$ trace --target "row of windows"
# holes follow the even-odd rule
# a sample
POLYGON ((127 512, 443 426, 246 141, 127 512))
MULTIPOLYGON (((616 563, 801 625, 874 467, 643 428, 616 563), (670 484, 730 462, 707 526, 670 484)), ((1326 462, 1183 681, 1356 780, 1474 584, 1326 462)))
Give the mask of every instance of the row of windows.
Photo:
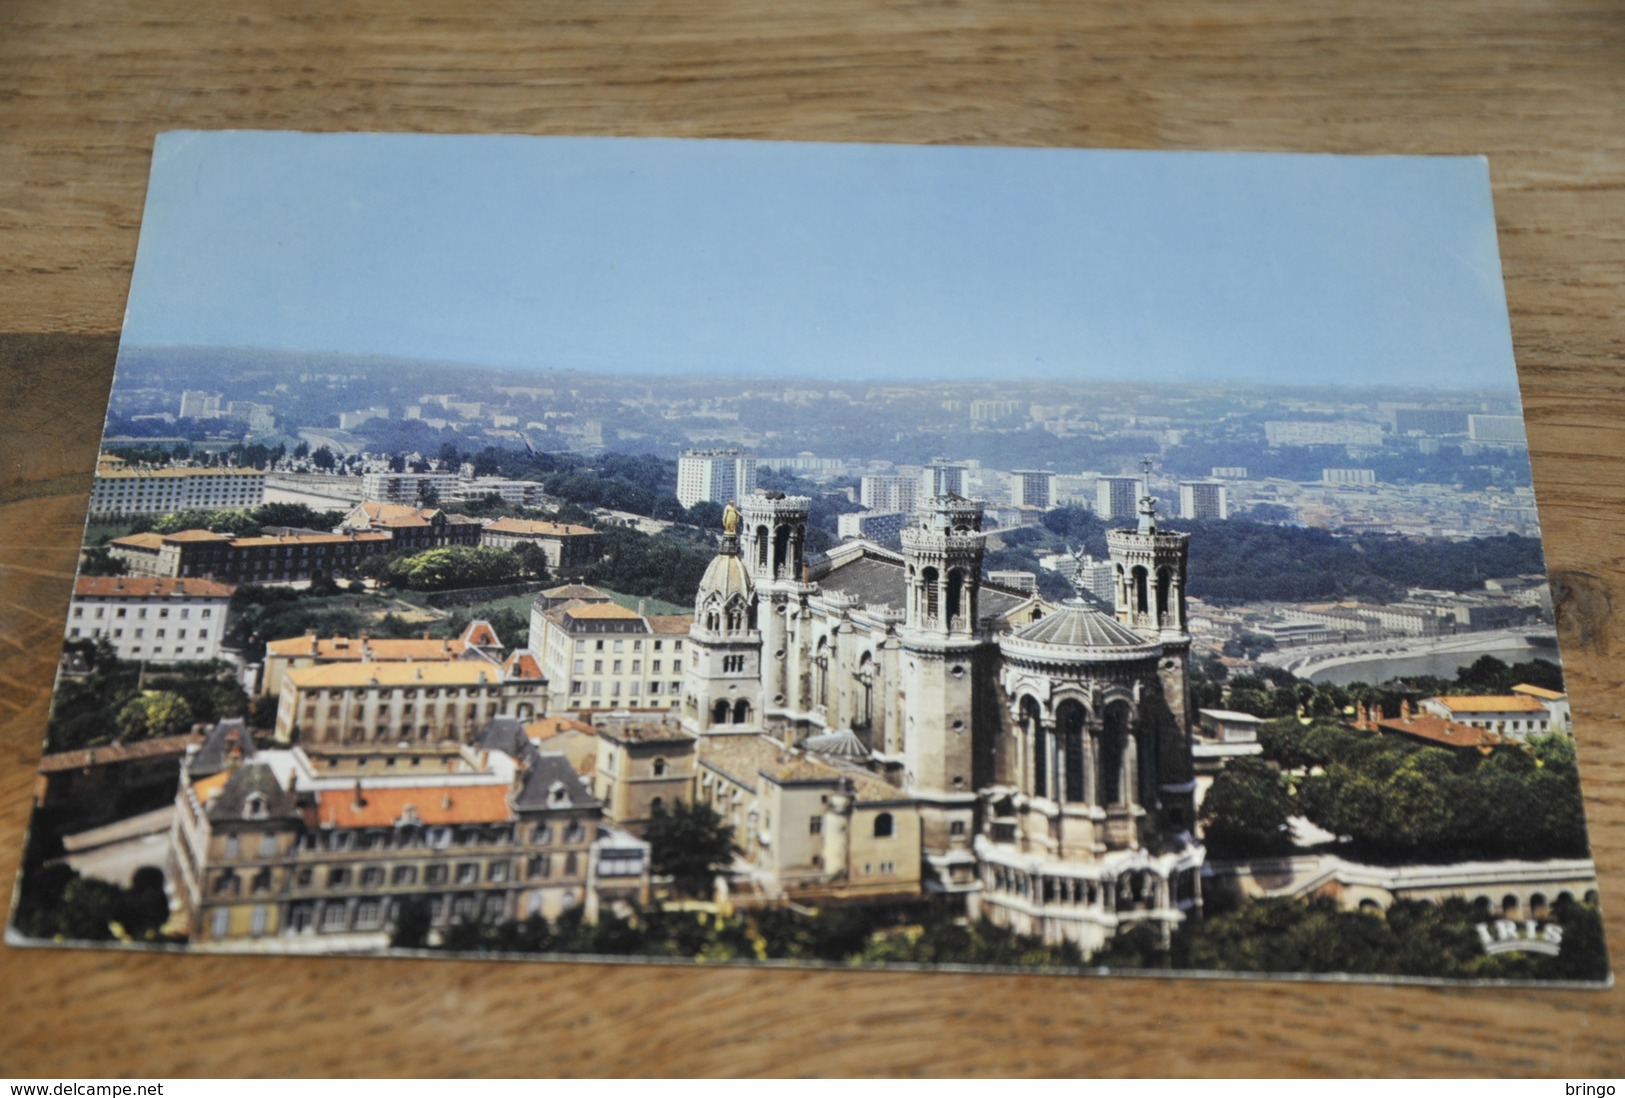
MULTIPOLYGON (((613 647, 609 650, 616 652, 622 652, 626 643, 625 639, 615 639, 612 643, 613 647)), ((643 652, 643 639, 633 639, 631 643, 631 650, 635 652, 643 652)), ((577 638, 575 642, 575 652, 586 652, 586 640, 577 638)), ((651 643, 654 651, 664 651, 664 641, 660 639, 654 639, 651 643)), ((594 642, 594 651, 606 651, 606 640, 599 639, 594 642)))
MULTIPOLYGON (((396 850, 489 844, 498 845, 513 842, 516 832, 512 825, 451 827, 447 826, 378 828, 305 833, 297 843, 303 851, 327 850, 336 852, 396 850)), ((581 820, 571 820, 558 827, 547 821, 519 829, 519 835, 536 844, 552 843, 556 833, 565 844, 581 843, 588 838, 588 830, 581 820)), ((244 836, 228 833, 221 842, 222 858, 229 860, 241 857, 246 850, 253 850, 261 857, 275 856, 279 849, 277 835, 265 834, 245 843, 244 836)))
MULTIPOLYGON (((154 645, 149 653, 143 645, 137 644, 130 647, 124 655, 137 657, 146 655, 155 658, 167 656, 177 659, 183 658, 188 655, 184 645, 177 644, 168 649, 161 645, 154 645)), ((209 655, 207 646, 199 645, 194 647, 190 654, 203 657, 209 655)), ((69 630, 70 638, 80 638, 83 634, 77 626, 69 630)), ((100 637, 105 635, 104 630, 91 630, 89 636, 100 637)), ((123 630, 113 630, 113 638, 122 638, 123 630)))
MULTIPOLYGON (((307 706, 322 698, 332 701, 341 701, 363 691, 366 697, 381 703, 388 698, 411 701, 420 698, 433 699, 441 696, 441 687, 375 687, 361 686, 347 689, 305 690, 298 692, 307 706)), ((501 686, 459 688, 447 687, 444 692, 447 699, 501 698, 503 690, 501 686)))
MULTIPOLYGON (((624 660, 616 659, 611 661, 611 674, 619 675, 623 673, 624 660)), ((592 674, 605 674, 605 661, 600 658, 593 661, 592 674)), ((663 674, 663 660, 651 660, 650 673, 655 674, 663 674)), ((585 659, 573 660, 573 671, 577 674, 585 673, 585 659)), ((634 675, 642 673, 642 660, 632 660, 630 671, 634 675)), ((672 665, 672 674, 679 674, 683 671, 681 660, 673 660, 672 665)))
MULTIPOLYGON (((112 617, 123 619, 128 616, 128 607, 117 607, 112 617)), ((170 607, 159 607, 156 617, 162 619, 170 617, 170 607)), ((83 619, 85 607, 76 606, 71 616, 76 619, 83 619)), ((93 616, 98 619, 106 618, 105 607, 97 605, 93 616)), ((140 607, 134 617, 146 620, 149 616, 147 607, 140 607)), ((202 607, 199 616, 204 619, 212 618, 212 607, 202 607)), ((177 616, 181 619, 190 619, 190 608, 181 607, 177 616)))
MULTIPOLYGON (((110 636, 115 639, 124 637, 124 629, 115 627, 110 632, 100 627, 93 627, 88 635, 94 637, 110 636)), ((198 629, 194 639, 203 640, 209 639, 210 634, 208 629, 198 629)), ((133 639, 142 639, 145 635, 145 628, 137 627, 132 630, 133 639)), ((154 632, 155 639, 164 639, 167 635, 166 628, 156 628, 154 632)), ((187 630, 183 628, 176 631, 176 639, 183 640, 187 638, 187 630)), ((73 627, 70 631, 70 635, 76 637, 81 636, 81 630, 77 627, 73 627)))
MULTIPOLYGON (((359 868, 344 866, 329 867, 319 875, 315 867, 301 867, 294 871, 293 888, 304 889, 319 885, 330 889, 357 886, 364 888, 409 887, 423 885, 505 883, 511 879, 512 864, 505 859, 487 862, 432 863, 425 865, 368 866, 359 868)), ((213 897, 235 897, 244 893, 244 878, 229 867, 216 875, 211 890, 213 897)), ((525 880, 545 880, 554 877, 555 864, 552 853, 529 855, 524 864, 525 880)), ((247 885, 248 895, 264 895, 274 891, 275 876, 271 867, 265 867, 253 874, 247 885)), ((581 862, 579 853, 569 851, 560 861, 563 877, 572 878, 580 874, 581 862)))
MULTIPOLYGON (((570 686, 570 694, 575 695, 589 694, 593 697, 600 697, 605 693, 602 681, 583 682, 579 680, 572 680, 570 686)), ((650 681, 648 693, 655 696, 666 692, 677 696, 681 691, 681 680, 665 683, 658 681, 650 681)), ((641 694, 641 684, 636 679, 626 683, 626 693, 632 697, 641 694)), ((616 697, 621 693, 622 682, 618 680, 611 680, 609 694, 616 697)))

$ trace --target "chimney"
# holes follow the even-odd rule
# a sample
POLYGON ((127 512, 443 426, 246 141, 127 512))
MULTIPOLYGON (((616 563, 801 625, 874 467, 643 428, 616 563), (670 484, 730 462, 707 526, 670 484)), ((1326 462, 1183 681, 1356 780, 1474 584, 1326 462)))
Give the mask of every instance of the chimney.
POLYGON ((1406 698, 1401 701, 1400 718, 1401 720, 1408 723, 1412 720, 1412 711, 1409 699, 1406 698))
POLYGON ((354 783, 353 804, 353 809, 359 811, 366 803, 363 793, 362 782, 358 777, 354 783))

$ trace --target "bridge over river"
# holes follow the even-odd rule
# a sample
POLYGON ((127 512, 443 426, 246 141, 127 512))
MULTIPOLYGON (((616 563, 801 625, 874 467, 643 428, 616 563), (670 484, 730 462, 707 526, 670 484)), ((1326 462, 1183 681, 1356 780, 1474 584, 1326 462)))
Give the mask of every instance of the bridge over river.
POLYGON ((1396 637, 1379 640, 1368 639, 1285 649, 1263 654, 1261 661, 1290 671, 1304 680, 1344 684, 1357 681, 1376 683, 1407 675, 1432 675, 1449 678, 1484 655, 1491 655, 1510 664, 1538 658, 1558 661, 1557 639, 1553 630, 1525 629, 1475 632, 1439 637, 1396 637))

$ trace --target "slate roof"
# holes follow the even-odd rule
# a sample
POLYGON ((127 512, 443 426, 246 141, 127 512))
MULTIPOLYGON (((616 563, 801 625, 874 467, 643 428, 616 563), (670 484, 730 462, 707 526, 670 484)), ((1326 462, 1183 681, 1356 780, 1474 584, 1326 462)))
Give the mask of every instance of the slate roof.
POLYGON ((220 719, 207 734, 197 753, 188 761, 187 772, 190 777, 197 779, 225 770, 229 764, 231 748, 234 744, 241 752, 240 758, 246 762, 254 757, 255 751, 252 734, 242 718, 220 719))
POLYGON ((230 772, 223 772, 201 782, 195 787, 200 798, 205 801, 207 815, 212 820, 239 820, 258 817, 247 816, 244 810, 250 796, 258 793, 265 798, 265 818, 289 817, 297 814, 294 800, 281 785, 269 765, 257 762, 249 762, 230 772), (211 802, 209 796, 217 787, 220 793, 211 802))
POLYGON ((521 785, 513 800, 516 809, 573 808, 595 808, 600 804, 587 790, 564 754, 550 752, 541 752, 532 747, 525 761, 529 766, 523 773, 521 785), (555 788, 561 796, 556 802, 554 796, 555 788))
MULTIPOLYGON (((831 558, 827 573, 813 575, 822 591, 855 597, 860 605, 881 605, 898 611, 906 609, 904 565, 901 556, 875 547, 864 546, 862 551, 849 559, 831 558)), ((981 616, 985 618, 1007 614, 1028 601, 1029 595, 1005 590, 988 584, 984 578, 979 598, 981 616)))

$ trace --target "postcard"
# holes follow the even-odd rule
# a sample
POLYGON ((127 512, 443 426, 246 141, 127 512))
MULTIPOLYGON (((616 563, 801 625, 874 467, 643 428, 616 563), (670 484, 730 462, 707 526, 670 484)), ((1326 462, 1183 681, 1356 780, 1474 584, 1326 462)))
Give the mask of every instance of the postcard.
POLYGON ((1464 157, 1366 157, 483 136, 176 132, 160 136, 8 942, 214 952, 418 955, 1606 985, 1610 979, 1512 354, 1486 162, 1464 157))

